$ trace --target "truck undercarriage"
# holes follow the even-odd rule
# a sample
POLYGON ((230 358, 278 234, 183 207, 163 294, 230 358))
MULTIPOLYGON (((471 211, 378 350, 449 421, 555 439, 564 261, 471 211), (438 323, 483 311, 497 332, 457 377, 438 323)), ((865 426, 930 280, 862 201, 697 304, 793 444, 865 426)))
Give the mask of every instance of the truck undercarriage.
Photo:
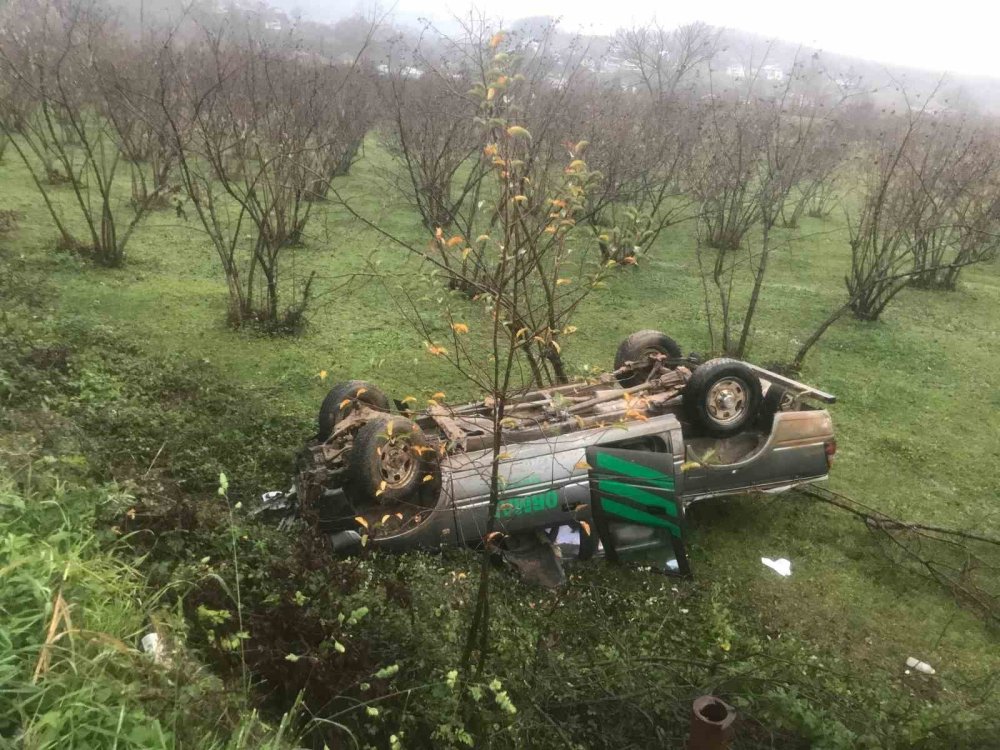
MULTIPOLYGON (((553 550, 557 540, 575 534, 575 556, 617 552, 644 538, 638 547, 682 543, 684 507, 701 498, 752 491, 777 491, 825 477, 835 446, 830 415, 807 402, 833 403, 831 395, 742 361, 681 356, 677 344, 659 332, 643 331, 628 338, 619 349, 614 370, 596 380, 532 390, 510 396, 500 406, 490 399, 453 408, 437 402, 417 414, 398 401, 394 415, 388 398, 374 386, 357 380, 339 384, 330 391, 320 411, 318 434, 301 453, 294 489, 280 498, 330 531, 335 546, 355 550, 360 543, 395 550, 499 540, 511 557, 525 557, 524 549, 553 550), (493 453, 497 425, 501 433, 500 449, 493 453)), ((549 553, 527 554, 533 565, 549 553)))

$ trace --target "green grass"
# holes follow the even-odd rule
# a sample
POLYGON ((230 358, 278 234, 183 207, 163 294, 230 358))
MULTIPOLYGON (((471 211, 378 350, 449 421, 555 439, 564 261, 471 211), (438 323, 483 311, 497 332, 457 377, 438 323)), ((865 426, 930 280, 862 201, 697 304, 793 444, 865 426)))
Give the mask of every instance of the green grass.
MULTIPOLYGON (((451 401, 476 397, 456 373, 425 352, 421 339, 401 317, 390 288, 372 280, 319 299, 305 332, 297 338, 273 338, 232 331, 224 325, 226 293, 216 258, 195 224, 167 212, 153 214, 135 234, 124 270, 97 270, 51 250, 56 236, 23 168, 9 155, 0 169, 0 206, 22 212, 21 229, 0 239, 0 249, 14 266, 39 275, 58 293, 48 304, 49 313, 84 330, 98 330, 181 367, 203 367, 250 403, 265 403, 275 419, 303 425, 303 438, 329 383, 348 378, 372 380, 397 397, 446 391, 451 401)), ((832 328, 808 359, 801 379, 839 395, 832 412, 840 446, 830 486, 897 517, 1000 535, 1000 270, 996 264, 966 270, 955 293, 904 291, 877 324, 843 320, 832 328)), ((843 657, 852 669, 899 681, 908 655, 931 662, 940 673, 940 700, 968 705, 983 692, 978 681, 1000 668, 996 633, 941 589, 890 563, 863 525, 798 496, 764 499, 740 498, 693 509, 690 520, 692 557, 698 582, 719 586, 727 607, 760 622, 765 633, 843 657), (781 580, 759 563, 760 556, 791 558, 794 575, 781 580)), ((679 340, 687 351, 707 351, 708 341, 690 227, 668 230, 638 267, 615 274, 607 288, 591 297, 573 322, 580 328, 563 346, 573 371, 608 367, 618 342, 634 329, 659 328, 679 340)), ((755 326, 750 359, 763 363, 790 360, 799 342, 844 296, 842 281, 849 259, 843 220, 836 216, 827 221, 805 220, 798 230, 781 230, 755 326)), ((404 250, 357 226, 335 207, 321 204, 314 215, 305 246, 294 250, 295 272, 317 271, 319 292, 377 259, 386 273, 412 279, 419 269, 404 250)), ((386 157, 371 147, 345 187, 363 213, 419 242, 419 224, 376 180, 375 169, 386 157)), ((442 293, 426 289, 428 310, 434 312, 442 293)), ((240 487, 245 501, 263 487, 240 487)), ((68 188, 53 189, 68 205, 68 188)), ((226 414, 218 415, 218 428, 226 430, 226 414)))

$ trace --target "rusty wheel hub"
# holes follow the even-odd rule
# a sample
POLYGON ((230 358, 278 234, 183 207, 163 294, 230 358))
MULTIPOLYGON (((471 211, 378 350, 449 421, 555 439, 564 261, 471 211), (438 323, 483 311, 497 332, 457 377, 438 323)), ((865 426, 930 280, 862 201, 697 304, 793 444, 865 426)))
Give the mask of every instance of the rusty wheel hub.
POLYGON ((407 486, 417 469, 416 462, 409 445, 403 441, 395 439, 391 439, 382 446, 379 467, 382 480, 386 483, 386 488, 396 489, 407 486))
POLYGON ((706 402, 708 411, 712 418, 720 425, 726 425, 734 423, 743 417, 746 411, 748 402, 746 385, 740 380, 733 378, 724 378, 713 385, 708 392, 706 402))

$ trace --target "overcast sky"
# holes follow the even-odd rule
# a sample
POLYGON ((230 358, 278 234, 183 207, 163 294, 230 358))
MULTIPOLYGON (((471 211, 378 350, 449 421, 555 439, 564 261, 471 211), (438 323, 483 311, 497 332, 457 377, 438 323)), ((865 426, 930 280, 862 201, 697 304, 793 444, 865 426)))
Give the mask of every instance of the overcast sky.
MULTIPOLYGON (((677 3, 654 0, 501 0, 475 4, 508 21, 527 16, 548 15, 561 17, 568 31, 580 27, 601 34, 634 22, 646 22, 654 18, 667 27, 698 20, 714 25, 740 29, 870 60, 943 71, 988 75, 1000 78, 1000 4, 995 0, 942 0, 934 3, 917 0, 841 0, 835 3, 800 0, 699 0, 677 3)), ((379 0, 380 7, 394 7, 400 20, 412 20, 421 16, 440 21, 467 11, 471 3, 447 0, 379 0)), ((348 7, 352 0, 277 0, 274 4, 289 10, 301 8, 304 16, 330 21, 360 6, 348 7)), ((373 0, 361 0, 369 8, 373 0)))

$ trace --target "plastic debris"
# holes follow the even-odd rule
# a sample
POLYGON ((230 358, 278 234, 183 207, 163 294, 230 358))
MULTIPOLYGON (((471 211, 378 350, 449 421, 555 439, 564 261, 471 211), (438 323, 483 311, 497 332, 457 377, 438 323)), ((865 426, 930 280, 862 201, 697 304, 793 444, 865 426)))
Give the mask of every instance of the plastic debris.
POLYGON ((930 675, 936 674, 936 670, 929 664, 914 657, 908 657, 906 660, 906 665, 919 672, 930 675))
POLYGON ((164 643, 160 638, 158 632, 152 631, 143 636, 140 642, 141 648, 144 653, 151 655, 155 663, 167 665, 169 661, 164 643))
POLYGON ((775 560, 768 558, 762 557, 761 562, 766 566, 770 568, 782 576, 786 577, 791 575, 791 565, 790 561, 784 558, 779 558, 775 560))

